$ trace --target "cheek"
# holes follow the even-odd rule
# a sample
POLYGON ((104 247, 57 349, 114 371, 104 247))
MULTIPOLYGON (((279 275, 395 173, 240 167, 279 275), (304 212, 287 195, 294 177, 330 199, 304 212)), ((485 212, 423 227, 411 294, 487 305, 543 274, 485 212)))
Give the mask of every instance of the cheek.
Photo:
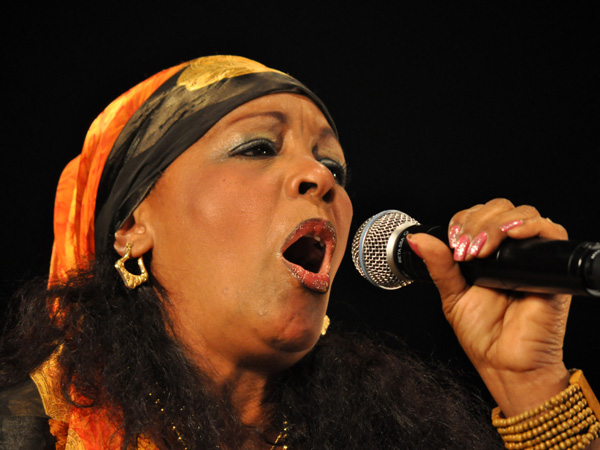
POLYGON ((335 204, 334 213, 337 226, 338 247, 340 250, 344 250, 348 240, 351 222, 353 214, 353 208, 352 203, 346 191, 342 189, 341 190, 335 204))
MULTIPOLYGON (((200 231, 204 227, 211 224, 227 223, 229 221, 238 219, 242 220, 256 213, 259 203, 255 197, 255 190, 248 184, 248 180, 244 178, 229 176, 214 169, 205 173, 200 173, 193 179, 187 181, 179 195, 180 204, 178 208, 183 219, 189 222, 190 226, 195 227, 200 231)), ((231 221, 227 225, 232 226, 231 221)))
POLYGON ((270 223, 277 206, 278 197, 275 192, 275 182, 247 175, 243 176, 213 171, 200 176, 180 193, 178 213, 186 235, 181 238, 191 244, 187 252, 200 251, 200 246, 204 251, 215 252, 221 259, 244 259, 253 246, 265 246, 265 233, 269 231, 270 223))

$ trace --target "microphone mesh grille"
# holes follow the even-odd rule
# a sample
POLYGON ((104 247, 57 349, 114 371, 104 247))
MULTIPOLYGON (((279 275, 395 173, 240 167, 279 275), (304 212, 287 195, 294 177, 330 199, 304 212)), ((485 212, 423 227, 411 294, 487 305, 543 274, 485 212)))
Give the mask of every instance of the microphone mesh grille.
POLYGON ((357 231, 353 240, 351 251, 354 264, 359 273, 364 277, 377 286, 386 289, 396 289, 408 285, 410 281, 400 279, 393 273, 387 258, 387 247, 391 236, 396 229, 407 222, 418 223, 406 214, 399 211, 391 210, 382 212, 365 221, 357 231))

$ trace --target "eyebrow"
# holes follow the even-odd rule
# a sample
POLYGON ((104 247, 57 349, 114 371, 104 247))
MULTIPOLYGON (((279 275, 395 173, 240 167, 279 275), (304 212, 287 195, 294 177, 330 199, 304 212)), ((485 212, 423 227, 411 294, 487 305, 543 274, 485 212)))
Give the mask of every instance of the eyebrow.
POLYGON ((267 112, 259 112, 247 114, 244 115, 231 121, 232 124, 245 120, 263 116, 267 116, 272 117, 279 121, 279 122, 286 123, 287 119, 286 115, 281 112, 277 111, 269 111, 267 112))
POLYGON ((321 133, 320 132, 321 137, 326 138, 332 137, 333 138, 337 141, 339 141, 337 134, 334 131, 331 126, 330 124, 329 126, 322 128, 321 133))
MULTIPOLYGON (((277 120, 278 122, 286 124, 288 122, 287 117, 285 114, 279 111, 265 111, 247 114, 246 114, 238 118, 233 119, 230 124, 232 124, 246 120, 264 116, 271 117, 277 120)), ((338 136, 334 131, 328 121, 327 126, 322 128, 319 133, 320 138, 333 138, 339 142, 338 136)))

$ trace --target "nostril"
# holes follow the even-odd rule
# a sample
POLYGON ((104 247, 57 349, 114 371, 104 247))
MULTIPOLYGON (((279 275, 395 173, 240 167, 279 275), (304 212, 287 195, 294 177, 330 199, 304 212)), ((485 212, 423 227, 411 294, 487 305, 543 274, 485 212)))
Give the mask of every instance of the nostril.
MULTIPOLYGON (((319 189, 319 185, 317 183, 307 182, 301 182, 299 186, 298 191, 300 195, 304 195, 308 194, 312 190, 316 194, 319 189)), ((321 198, 327 203, 331 203, 334 198, 334 189, 332 188, 323 194, 321 198)))
POLYGON ((317 186, 317 184, 309 182, 301 182, 299 188, 299 192, 301 195, 305 195, 310 189, 318 187, 317 186))

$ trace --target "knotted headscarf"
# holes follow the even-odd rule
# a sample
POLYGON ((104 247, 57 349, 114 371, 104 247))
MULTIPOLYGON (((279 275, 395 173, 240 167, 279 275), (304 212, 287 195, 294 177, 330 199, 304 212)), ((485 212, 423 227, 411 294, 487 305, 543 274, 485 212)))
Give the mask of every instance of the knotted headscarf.
MULTIPOLYGON (((221 118, 239 106, 258 97, 279 92, 297 93, 309 97, 322 111, 335 131, 334 124, 324 105, 312 92, 292 77, 251 60, 234 56, 211 56, 198 59, 164 70, 129 90, 110 104, 91 125, 80 154, 66 166, 59 180, 55 204, 54 241, 50 272, 50 283, 67 280, 70 272, 85 268, 99 254, 111 251, 115 233, 150 191, 162 173, 174 160, 199 139, 221 118)), ((32 374, 51 421, 53 432, 66 447, 75 450, 96 450, 121 447, 122 439, 118 426, 105 409, 79 408, 65 402, 59 387, 60 370, 53 357, 32 374)), ((152 442, 143 439, 138 441, 138 449, 156 449, 152 442)))
POLYGON ((290 76, 248 59, 235 56, 210 56, 184 63, 158 73, 131 89, 111 103, 92 124, 85 140, 82 152, 65 168, 58 184, 55 208, 54 231, 55 236, 50 273, 50 280, 65 280, 69 271, 84 268, 97 255, 111 250, 115 233, 150 191, 161 174, 177 157, 198 140, 221 118, 239 106, 258 97, 279 92, 297 93, 309 97, 322 111, 335 131, 335 126, 326 108, 317 96, 302 84, 290 76))

